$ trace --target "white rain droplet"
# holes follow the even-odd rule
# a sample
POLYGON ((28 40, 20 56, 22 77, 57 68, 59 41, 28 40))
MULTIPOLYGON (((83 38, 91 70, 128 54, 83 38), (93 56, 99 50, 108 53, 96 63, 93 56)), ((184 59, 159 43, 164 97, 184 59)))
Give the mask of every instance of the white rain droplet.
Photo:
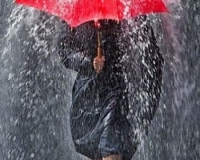
POLYGON ((31 153, 30 158, 34 158, 35 156, 35 154, 33 153, 31 153))

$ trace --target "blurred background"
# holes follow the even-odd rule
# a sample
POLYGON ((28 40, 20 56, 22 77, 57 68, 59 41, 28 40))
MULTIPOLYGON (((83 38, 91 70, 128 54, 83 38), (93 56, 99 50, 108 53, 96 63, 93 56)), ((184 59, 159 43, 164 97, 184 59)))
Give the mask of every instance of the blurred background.
MULTIPOLYGON (((0 160, 86 160, 88 159, 76 153, 71 138, 69 130, 69 108, 71 104, 71 90, 77 73, 71 70, 66 70, 55 53, 55 37, 61 26, 61 19, 36 10, 14 4, 13 0, 1 0, 0 3, 0 160)), ((133 160, 200 160, 200 154, 200 70, 200 0, 165 0, 172 14, 152 15, 150 18, 160 49, 165 61, 163 72, 163 84, 160 105, 149 129, 149 135, 143 139, 137 151, 133 157, 133 160)))

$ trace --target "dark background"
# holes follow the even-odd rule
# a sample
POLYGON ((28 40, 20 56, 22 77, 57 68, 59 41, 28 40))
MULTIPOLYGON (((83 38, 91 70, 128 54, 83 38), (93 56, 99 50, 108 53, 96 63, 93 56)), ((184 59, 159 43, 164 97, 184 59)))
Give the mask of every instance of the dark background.
MULTIPOLYGON (((76 73, 63 67, 55 53, 55 36, 61 25, 61 21, 56 17, 51 16, 44 13, 14 5, 12 0, 1 0, 0 3, 0 160, 69 160, 87 159, 75 153, 69 130, 69 124, 68 113, 71 100, 71 87, 73 84, 76 73)), ((180 5, 174 4, 169 5, 171 12, 171 16, 165 15, 156 18, 152 16, 152 22, 163 56, 165 60, 163 85, 160 106, 154 118, 150 128, 148 137, 144 137, 141 144, 133 158, 139 160, 196 160, 200 159, 200 83, 200 55, 200 4, 199 0, 182 0, 180 5)))

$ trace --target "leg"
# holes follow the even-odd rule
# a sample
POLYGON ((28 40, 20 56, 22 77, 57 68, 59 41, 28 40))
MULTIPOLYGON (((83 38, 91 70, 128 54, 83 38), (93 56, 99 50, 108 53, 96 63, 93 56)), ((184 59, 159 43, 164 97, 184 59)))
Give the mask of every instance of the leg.
POLYGON ((109 155, 111 156, 104 157, 103 160, 122 160, 122 155, 109 155))
POLYGON ((119 127, 119 126, 115 120, 116 120, 117 113, 116 108, 114 111, 114 109, 107 115, 111 114, 110 115, 112 121, 110 121, 109 125, 106 126, 101 136, 100 143, 101 148, 102 160, 122 160, 122 153, 123 153, 121 141, 121 133, 119 127))

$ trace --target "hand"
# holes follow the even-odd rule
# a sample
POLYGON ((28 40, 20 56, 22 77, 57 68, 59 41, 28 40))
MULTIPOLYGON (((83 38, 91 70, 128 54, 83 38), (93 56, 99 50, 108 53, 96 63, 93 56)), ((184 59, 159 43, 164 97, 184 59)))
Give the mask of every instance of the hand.
POLYGON ((96 72, 96 73, 100 73, 104 66, 105 58, 103 55, 101 59, 100 57, 95 57, 93 61, 93 66, 96 72))

